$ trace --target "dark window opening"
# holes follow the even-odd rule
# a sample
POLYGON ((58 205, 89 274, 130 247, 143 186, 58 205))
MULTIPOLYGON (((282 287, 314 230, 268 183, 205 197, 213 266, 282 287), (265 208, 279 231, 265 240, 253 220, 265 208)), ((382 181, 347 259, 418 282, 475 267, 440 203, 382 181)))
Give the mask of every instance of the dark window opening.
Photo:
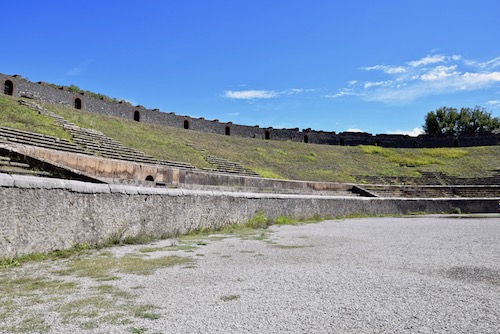
POLYGON ((188 120, 184 120, 184 129, 189 129, 189 121, 188 120))
POLYGON ((458 147, 458 140, 455 139, 453 143, 453 147, 458 147))
POLYGON ((154 180, 153 176, 149 175, 146 177, 146 181, 154 181, 154 180))
POLYGON ((8 80, 6 80, 4 86, 4 94, 7 95, 13 95, 14 86, 12 81, 8 80))
POLYGON ((304 143, 309 143, 309 140, 308 135, 305 135, 304 138, 304 143))
POLYGON ((75 110, 76 109, 82 109, 82 102, 80 98, 75 98, 74 103, 75 110))
POLYGON ((135 112, 134 110, 134 121, 140 122, 140 112, 136 110, 135 112))
POLYGON ((226 126, 225 130, 225 134, 226 136, 230 136, 230 127, 228 126, 226 126))
POLYGON ((269 131, 265 131, 265 140, 269 140, 270 138, 270 132, 269 131))
POLYGON ((345 146, 345 143, 344 138, 340 138, 340 144, 341 146, 345 146))

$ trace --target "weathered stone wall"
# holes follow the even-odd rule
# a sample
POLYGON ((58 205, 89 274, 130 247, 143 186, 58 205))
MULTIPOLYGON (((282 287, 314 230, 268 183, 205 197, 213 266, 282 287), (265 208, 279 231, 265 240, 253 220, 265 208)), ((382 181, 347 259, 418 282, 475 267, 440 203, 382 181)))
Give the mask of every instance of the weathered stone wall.
POLYGON ((115 185, 96 184, 64 180, 0 174, 0 257, 11 257, 32 252, 41 252, 67 248, 79 243, 97 244, 116 236, 132 236, 144 233, 149 235, 162 236, 202 228, 244 223, 261 209, 270 219, 281 215, 296 217, 310 217, 315 215, 335 217, 355 213, 378 214, 402 214, 410 212, 425 212, 432 213, 451 212, 455 206, 466 212, 495 212, 497 199, 395 199, 294 195, 219 192, 158 188, 145 188, 115 185))
POLYGON ((456 147, 497 145, 500 141, 500 135, 489 133, 470 135, 462 135, 458 140, 452 136, 424 136, 412 137, 404 135, 374 135, 367 133, 353 133, 345 132, 341 133, 318 131, 307 129, 301 131, 297 128, 293 129, 284 129, 262 128, 258 126, 249 126, 220 122, 216 120, 206 120, 202 118, 195 118, 162 112, 158 109, 147 109, 140 105, 134 106, 127 103, 120 103, 69 92, 66 87, 55 88, 43 82, 35 83, 26 80, 19 76, 11 76, 0 74, 0 93, 5 93, 5 83, 8 81, 12 82, 14 87, 12 95, 18 97, 26 97, 50 103, 63 105, 70 108, 74 108, 76 99, 80 100, 82 110, 130 119, 137 119, 141 122, 171 126, 178 128, 183 128, 187 127, 192 130, 220 134, 225 134, 258 139, 287 140, 320 144, 337 145, 377 145, 387 147, 402 147, 406 148, 421 147, 456 147))

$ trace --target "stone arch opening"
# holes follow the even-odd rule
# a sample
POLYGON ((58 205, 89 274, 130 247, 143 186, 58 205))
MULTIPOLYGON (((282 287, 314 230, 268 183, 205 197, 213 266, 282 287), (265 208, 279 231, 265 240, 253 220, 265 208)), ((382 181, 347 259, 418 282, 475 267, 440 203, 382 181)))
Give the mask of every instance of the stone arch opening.
POLYGON ((375 142, 375 146, 381 146, 381 144, 380 140, 376 140, 375 142))
POLYGON ((269 131, 265 131, 265 140, 269 140, 270 138, 270 132, 269 131))
POLYGON ((341 146, 345 146, 345 142, 344 138, 340 138, 340 144, 341 146))
POLYGON ((309 139, 308 135, 304 135, 304 143, 309 143, 309 139))
POLYGON ((75 98, 74 103, 75 110, 76 109, 82 109, 82 102, 80 98, 75 98))
POLYGON ((134 113, 134 121, 140 122, 140 112, 137 110, 135 110, 134 113))
POLYGON ((12 81, 10 80, 6 80, 4 84, 4 94, 12 96, 13 94, 14 89, 14 85, 12 81))
POLYGON ((145 180, 148 181, 153 181, 154 183, 154 177, 152 175, 148 175, 145 180))
POLYGON ((230 128, 231 127, 227 126, 225 128, 225 134, 226 136, 230 136, 230 128))
POLYGON ((184 120, 184 121, 183 125, 184 129, 189 129, 190 127, 189 121, 188 120, 184 120))
POLYGON ((458 143, 459 144, 457 139, 456 138, 453 142, 453 147, 458 147, 458 143))

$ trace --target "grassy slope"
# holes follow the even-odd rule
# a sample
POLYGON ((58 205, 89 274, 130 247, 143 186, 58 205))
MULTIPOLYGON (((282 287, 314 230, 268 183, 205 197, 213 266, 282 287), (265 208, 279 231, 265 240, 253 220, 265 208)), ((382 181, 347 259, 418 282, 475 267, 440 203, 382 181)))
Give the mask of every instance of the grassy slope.
MULTIPOLYGON (((419 171, 435 171, 444 172, 449 175, 465 177, 474 177, 491 175, 492 170, 499 167, 500 146, 451 149, 389 149, 371 146, 344 147, 277 141, 269 141, 218 135, 137 122, 49 105, 44 106, 76 124, 98 130, 128 146, 136 148, 157 158, 187 162, 197 167, 213 167, 204 160, 204 156, 209 154, 239 162, 267 177, 309 180, 347 182, 354 182, 353 175, 410 176, 419 176, 419 171), (189 142, 203 148, 207 151, 203 153, 188 146, 189 142)), ((4 114, 13 108, 16 100, 0 98, 0 125, 15 127, 46 133, 53 130, 49 125, 37 126, 36 112, 28 118, 30 126, 26 129, 22 121, 12 122, 4 114)), ((53 136, 59 133, 54 130, 53 136)))
POLYGON ((17 103, 17 99, 12 98, 8 96, 0 96, 0 126, 4 126, 53 136, 67 139, 71 139, 71 134, 58 126, 56 126, 51 118, 41 115, 25 106, 22 106, 17 103))

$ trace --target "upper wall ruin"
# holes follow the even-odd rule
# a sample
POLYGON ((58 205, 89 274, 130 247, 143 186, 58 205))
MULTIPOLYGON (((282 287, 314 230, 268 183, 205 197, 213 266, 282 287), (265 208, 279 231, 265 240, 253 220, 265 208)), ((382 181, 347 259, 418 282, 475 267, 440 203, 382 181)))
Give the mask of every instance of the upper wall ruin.
POLYGON ((469 135, 462 135, 458 138, 451 136, 437 136, 421 135, 417 137, 411 137, 407 135, 395 135, 346 132, 341 133, 320 131, 309 129, 298 130, 300 128, 286 129, 262 128, 258 125, 254 126, 238 125, 231 122, 222 122, 191 117, 162 112, 158 109, 148 109, 139 105, 135 106, 122 101, 112 101, 103 97, 99 98, 81 93, 70 92, 67 87, 62 86, 58 88, 43 82, 34 83, 17 75, 11 76, 0 73, 0 92, 6 95, 28 98, 76 109, 114 116, 146 123, 165 125, 183 129, 219 134, 267 140, 287 140, 299 142, 319 144, 352 146, 357 145, 374 145, 386 147, 415 148, 484 146, 500 145, 500 135, 491 133, 481 133, 469 135))

